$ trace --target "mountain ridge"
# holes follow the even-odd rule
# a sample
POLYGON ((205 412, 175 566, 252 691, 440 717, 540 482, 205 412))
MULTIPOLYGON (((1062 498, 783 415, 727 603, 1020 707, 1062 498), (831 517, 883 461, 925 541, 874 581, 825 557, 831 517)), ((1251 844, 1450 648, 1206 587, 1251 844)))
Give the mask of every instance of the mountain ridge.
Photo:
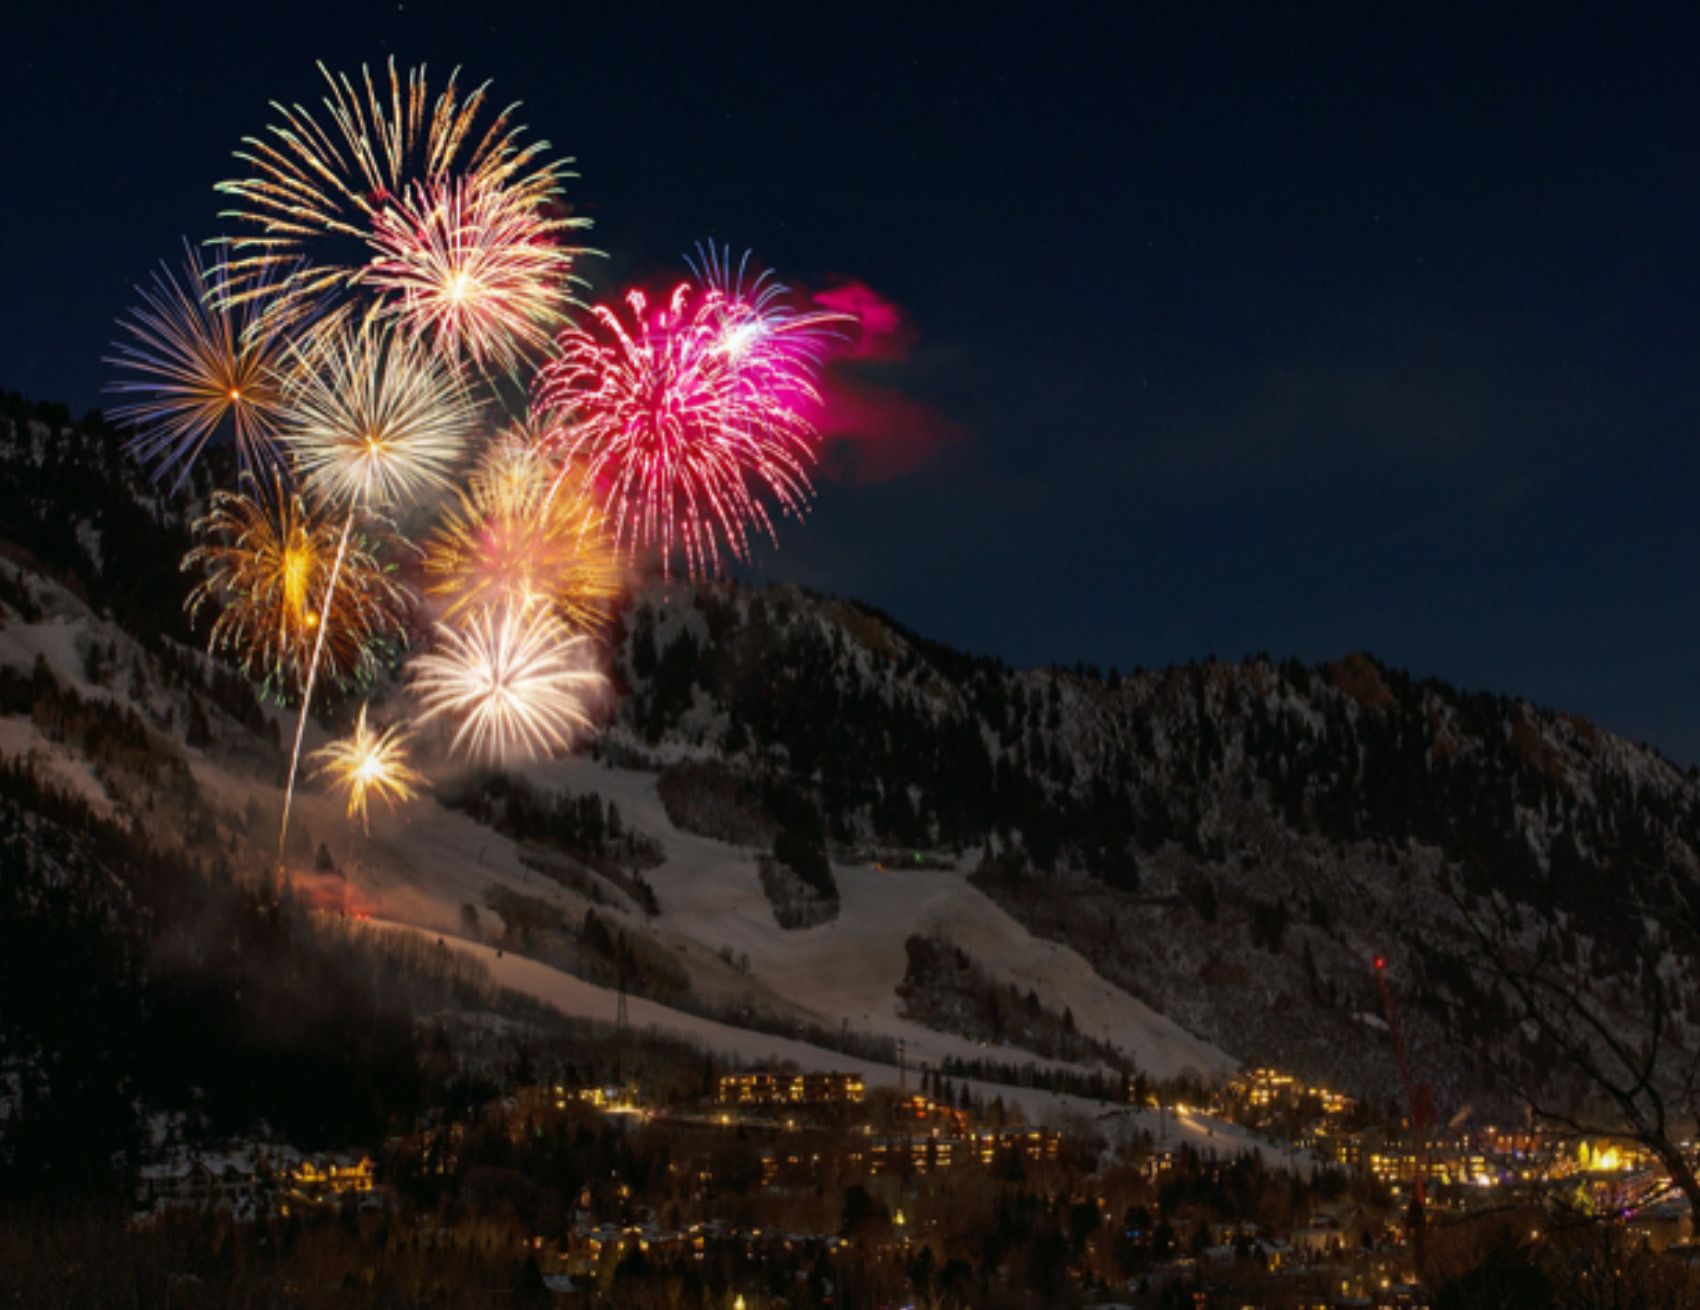
MULTIPOLYGON (((593 752, 603 765, 657 770, 662 785, 688 761, 748 792, 762 831, 817 840, 839 866, 911 857, 958 869, 1036 936, 1076 949, 1105 980, 1241 1060, 1274 1062, 1357 1093, 1392 1099, 1399 1084, 1370 961, 1391 959, 1413 1058, 1449 1105, 1484 1097, 1489 1083, 1446 1001, 1459 987, 1449 950, 1476 906, 1508 907, 1557 925, 1561 946, 1607 988, 1645 971, 1647 908, 1700 912, 1700 787, 1695 773, 1574 715, 1410 675, 1360 653, 1314 665, 1256 657, 1099 677, 1085 667, 1020 669, 928 639, 872 606, 781 585, 757 592, 730 583, 644 587, 621 612, 609 648, 619 705, 593 752)), ((174 501, 119 455, 112 429, 10 396, 0 408, 0 521, 5 523, 0 595, 7 620, 28 620, 32 576, 51 580, 106 616, 74 641, 75 683, 86 691, 149 655, 152 731, 267 757, 276 720, 243 682, 193 649, 198 636, 180 607, 193 579, 177 568, 196 502, 204 500, 214 473, 201 470, 174 501)), ((1691 944, 1653 934, 1652 945, 1676 972, 1676 1041, 1691 1047, 1700 1011, 1691 944)))

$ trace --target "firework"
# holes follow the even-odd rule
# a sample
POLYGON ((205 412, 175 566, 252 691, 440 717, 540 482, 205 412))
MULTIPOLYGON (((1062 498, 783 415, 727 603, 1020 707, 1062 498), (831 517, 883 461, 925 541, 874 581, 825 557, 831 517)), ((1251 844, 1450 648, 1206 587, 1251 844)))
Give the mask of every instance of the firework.
POLYGON ((377 542, 362 536, 348 542, 334 589, 331 577, 339 543, 339 530, 312 514, 302 497, 276 483, 269 498, 217 491, 195 531, 206 540, 185 556, 184 569, 203 568, 206 575, 188 597, 191 614, 210 602, 220 609, 211 633, 211 649, 234 658, 248 675, 260 679, 268 692, 281 701, 304 693, 311 676, 313 654, 322 641, 324 672, 340 684, 367 680, 378 670, 381 651, 402 640, 399 617, 405 594, 376 556, 377 542))
POLYGON ((376 255, 364 280, 379 293, 378 316, 395 318, 412 333, 428 337, 440 351, 462 352, 481 369, 492 364, 513 374, 525 353, 545 351, 572 301, 574 251, 558 241, 564 220, 546 218, 536 205, 505 189, 464 177, 413 185, 399 203, 374 215, 372 243, 376 255))
POLYGON ((459 366, 390 328, 373 324, 358 328, 342 323, 315 334, 294 352, 299 365, 290 375, 283 397, 289 419, 283 432, 308 488, 329 502, 353 507, 394 506, 426 491, 450 488, 452 471, 477 419, 477 408, 459 366))
MULTIPOLYGON (((335 600, 354 523, 363 509, 392 506, 428 490, 449 488, 449 474, 478 415, 459 364, 430 353, 424 344, 373 322, 354 329, 346 320, 316 332, 293 351, 299 366, 290 375, 284 398, 289 418, 284 434, 308 488, 329 504, 346 506, 346 518, 327 582, 327 598, 335 600)), ((307 720, 320 659, 331 629, 328 624, 320 627, 310 659, 292 755, 280 835, 280 858, 285 844, 307 720)))
POLYGON ((484 452, 470 480, 472 492, 481 507, 490 512, 521 513, 536 507, 540 495, 546 495, 558 476, 556 465, 547 452, 561 441, 559 425, 542 416, 533 416, 510 425, 484 452))
POLYGON ((176 468, 181 483, 206 442, 228 424, 242 464, 255 467, 269 456, 278 421, 283 347, 274 335, 252 331, 254 317, 249 306, 217 307, 220 289, 228 285, 229 270, 222 259, 208 267, 186 242, 180 277, 164 264, 154 273, 152 288, 136 288, 142 302, 120 325, 130 336, 114 344, 116 355, 106 360, 130 374, 109 389, 141 398, 114 408, 111 416, 135 429, 129 448, 161 478, 176 468))
POLYGON ((750 264, 752 252, 746 251, 734 266, 729 246, 717 248, 712 242, 698 245, 696 259, 686 259, 701 286, 715 303, 708 311, 714 321, 718 338, 714 346, 732 365, 745 370, 744 384, 764 387, 807 402, 819 400, 812 381, 829 344, 838 337, 837 326, 855 321, 851 316, 835 312, 797 312, 789 305, 789 290, 766 269, 752 275, 750 264))
POLYGON ((313 753, 312 758, 319 762, 318 776, 327 778, 333 787, 346 792, 348 818, 359 817, 363 828, 368 830, 368 798, 376 796, 391 808, 416 796, 426 779, 407 764, 405 756, 406 730, 395 724, 380 733, 368 725, 367 706, 363 705, 352 735, 313 753))
MULTIPOLYGON (((296 268, 269 302, 269 313, 286 322, 303 301, 356 288, 368 272, 369 244, 385 219, 418 183, 430 187, 451 176, 465 177, 483 194, 502 193, 515 208, 541 214, 557 211, 564 182, 573 176, 562 162, 546 161, 547 142, 522 143, 523 129, 512 121, 516 104, 483 121, 488 82, 463 97, 454 74, 435 98, 428 89, 424 67, 407 70, 405 80, 391 60, 387 92, 364 67, 358 84, 319 65, 330 91, 322 102, 329 119, 322 124, 308 108, 273 106, 281 118, 262 138, 246 138, 237 156, 253 168, 250 177, 217 185, 237 206, 222 213, 258 231, 230 239, 238 281, 230 293, 242 299, 262 297, 261 278, 304 256, 313 258, 313 266, 296 268)), ((547 223, 551 233, 589 225, 586 219, 556 218, 547 223)))
POLYGON ((590 498, 609 519, 617 548, 659 545, 667 572, 676 546, 682 549, 691 576, 717 572, 722 544, 735 558, 747 558, 750 530, 775 536, 764 493, 783 511, 801 516, 812 489, 806 467, 814 460, 814 431, 801 402, 811 393, 806 364, 798 362, 786 333, 759 330, 717 290, 698 291, 687 283, 653 311, 641 291, 628 294, 632 330, 607 306, 596 306, 589 324, 566 329, 556 341, 561 354, 538 371, 533 407, 566 418, 553 445, 583 473, 577 485, 563 492, 590 498))
POLYGON ((466 748, 470 755, 505 762, 514 754, 526 757, 569 750, 575 736, 594 730, 587 702, 603 694, 607 679, 587 666, 590 644, 587 638, 573 636, 546 605, 510 603, 476 612, 456 626, 438 625, 441 649, 418 658, 413 665, 413 686, 423 705, 422 723, 446 714, 462 720, 450 749, 466 748))
POLYGON ((595 631, 605 624, 620 593, 622 574, 596 508, 588 501, 571 495, 551 495, 556 470, 535 445, 511 434, 493 444, 456 508, 450 509, 425 549, 425 569, 432 579, 426 590, 448 602, 444 618, 451 622, 468 611, 510 602, 525 604, 538 599, 552 606, 559 618, 577 631, 595 631))

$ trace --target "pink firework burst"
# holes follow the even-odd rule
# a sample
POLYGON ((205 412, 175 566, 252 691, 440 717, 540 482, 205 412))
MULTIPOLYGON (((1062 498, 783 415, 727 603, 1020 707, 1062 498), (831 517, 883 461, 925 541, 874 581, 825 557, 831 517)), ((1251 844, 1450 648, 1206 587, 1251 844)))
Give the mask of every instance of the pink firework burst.
POLYGON ((593 498, 612 529, 617 549, 659 546, 666 574, 677 552, 692 577, 717 573, 723 548, 739 559, 748 559, 751 530, 776 538, 770 505, 801 518, 813 489, 807 471, 816 458, 816 432, 806 413, 816 398, 812 378, 819 357, 818 330, 831 316, 792 316, 781 305, 782 288, 745 298, 733 280, 710 276, 704 289, 684 283, 655 307, 641 291, 629 292, 630 328, 613 309, 598 305, 587 325, 571 327, 557 338, 558 356, 539 371, 534 388, 534 407, 551 419, 554 449, 583 472, 578 486, 557 491, 593 498))
POLYGON ((687 261, 705 293, 716 302, 712 310, 719 338, 717 348, 741 372, 746 385, 758 385, 802 403, 818 402, 813 380, 831 343, 840 338, 840 327, 856 322, 852 315, 830 310, 799 313, 790 304, 788 288, 776 280, 770 270, 752 268, 748 250, 734 264, 729 247, 717 247, 711 242, 699 245, 696 259, 687 261))

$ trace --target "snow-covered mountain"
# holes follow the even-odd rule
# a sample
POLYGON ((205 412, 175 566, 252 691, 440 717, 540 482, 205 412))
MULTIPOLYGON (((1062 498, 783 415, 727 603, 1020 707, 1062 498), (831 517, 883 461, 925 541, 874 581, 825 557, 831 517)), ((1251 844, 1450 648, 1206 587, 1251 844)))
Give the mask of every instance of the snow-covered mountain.
MULTIPOLYGON (((1445 1104, 1479 1094, 1482 1074, 1429 1005, 1453 986, 1444 949, 1475 906, 1539 908, 1604 986, 1635 973, 1648 948, 1647 906, 1700 906, 1700 786, 1665 760, 1570 715, 1414 679, 1358 654, 1316 668, 1259 659, 1122 675, 1083 668, 1016 670, 933 643, 870 607, 786 588, 653 586, 623 612, 609 652, 619 708, 592 752, 493 780, 442 759, 439 736, 420 739, 437 795, 356 833, 331 798, 305 791, 290 859, 338 907, 531 956, 544 967, 642 995, 671 1013, 802 1037, 889 1062, 901 1041, 908 1063, 1070 1068, 1005 1040, 1058 1024, 1104 1057, 1151 1076, 1215 1075, 1242 1061, 1274 1063, 1358 1092, 1389 1096, 1397 1081, 1371 959, 1391 959, 1414 1063, 1445 1104), (975 964, 984 1004, 926 1009, 956 1015, 946 1032, 918 1020, 912 937, 945 943, 975 964)), ((278 712, 205 656, 181 609, 188 516, 204 484, 165 497, 116 456, 112 433, 12 399, 0 422, 0 751, 103 811, 242 870, 271 860, 283 769, 278 712)), ((1658 941, 1685 1014, 1700 1017, 1691 959, 1676 940, 1658 941)), ((380 717, 405 714, 404 693, 384 681, 371 694, 380 717)), ((599 1007, 610 992, 560 988, 599 1007)))
MULTIPOLYGON (((780 587, 761 593, 717 587, 650 591, 628 612, 617 656, 626 691, 605 755, 660 767, 663 794, 675 772, 724 796, 806 792, 836 853, 889 862, 952 863, 1031 932, 1075 949, 1104 979, 1240 1059, 1274 1063, 1357 1091, 1393 1096, 1399 1083, 1373 961, 1385 956, 1400 990, 1413 1066, 1447 1103, 1459 1105, 1485 1091, 1469 1050, 1495 1017, 1458 972, 1474 924, 1490 920, 1532 949, 1544 943, 1608 991, 1658 972, 1673 1019, 1660 1040, 1690 1045, 1700 1012, 1694 934, 1670 929, 1700 912, 1700 785, 1667 760, 1575 716, 1409 676, 1359 653, 1314 668, 1262 658, 1124 675, 1082 668, 1019 670, 943 648, 868 607, 780 587), (1460 1027, 1458 1001, 1480 1012, 1481 1033, 1460 1027)), ((976 956, 997 957, 965 924, 954 935, 976 956)))

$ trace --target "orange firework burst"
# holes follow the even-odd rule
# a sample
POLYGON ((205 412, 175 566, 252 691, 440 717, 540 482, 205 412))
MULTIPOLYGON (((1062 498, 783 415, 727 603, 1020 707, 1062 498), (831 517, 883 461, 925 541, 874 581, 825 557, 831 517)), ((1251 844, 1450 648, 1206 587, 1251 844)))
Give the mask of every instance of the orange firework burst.
POLYGON ((489 510, 516 513, 535 506, 539 495, 545 494, 558 475, 552 458, 546 453, 551 443, 559 439, 557 425, 529 418, 512 424, 488 447, 471 479, 472 488, 480 503, 489 510))
POLYGON ((207 574, 188 597, 191 615, 210 601, 220 608, 211 635, 211 649, 231 654, 247 674, 261 678, 268 693, 283 702, 305 690, 316 645, 323 641, 322 668, 338 682, 366 680, 378 670, 382 650, 402 640, 400 617, 406 595, 377 557, 376 543, 359 536, 348 540, 335 589, 330 585, 340 532, 311 514, 303 498, 276 485, 272 497, 215 492, 209 512, 195 527, 208 541, 187 553, 183 569, 204 568, 207 574))
POLYGON ((621 590, 621 571, 600 516, 591 503, 567 493, 551 495, 556 470, 532 443, 511 433, 494 443, 456 508, 450 509, 426 548, 425 569, 434 578, 426 590, 447 600, 446 619, 452 622, 467 611, 508 601, 526 604, 538 599, 552 606, 559 618, 577 631, 596 631, 607 622, 621 590))
POLYGON ((478 409, 459 366, 388 327, 370 324, 359 329, 341 322, 315 334, 296 354, 300 366, 290 373, 284 396, 288 419, 284 434, 309 489, 331 502, 353 507, 390 506, 429 491, 451 487, 450 475, 477 420, 478 409))
POLYGON ((381 294, 376 314, 397 319, 413 333, 428 336, 439 350, 461 351, 480 368, 492 365, 514 373, 526 353, 544 351, 572 303, 574 252, 558 239, 568 220, 547 218, 536 204, 511 191, 469 177, 413 185, 399 203, 374 215, 372 244, 377 254, 363 280, 381 294))
POLYGON ((357 817, 368 831, 368 798, 377 796, 391 808, 416 796, 427 780, 406 763, 405 743, 408 735, 400 725, 393 725, 379 733, 368 724, 367 706, 363 704, 352 735, 314 752, 312 758, 320 763, 316 775, 328 779, 333 787, 346 793, 348 817, 357 817))
MULTIPOLYGON (((416 184, 429 190, 452 176, 468 179, 482 195, 500 194, 510 212, 544 215, 557 211, 569 161, 546 161, 547 142, 521 143, 523 129, 513 122, 514 104, 481 124, 488 82, 463 97, 454 72, 439 95, 431 96, 423 67, 408 70, 405 78, 390 61, 387 94, 364 67, 358 84, 319 65, 330 91, 322 103, 330 121, 323 126, 307 108, 274 106, 282 117, 263 138, 247 138, 237 155, 254 169, 250 177, 217 185, 238 206, 223 213, 259 231, 231 239, 241 284, 231 290, 238 298, 263 298, 278 321, 290 321, 301 305, 322 295, 343 293, 359 285, 369 272, 368 255, 386 215, 402 206, 416 184), (338 257, 334 238, 359 241, 360 258, 338 257), (262 278, 287 272, 276 294, 266 295, 262 278), (313 266, 289 267, 299 258, 311 255, 313 266)), ((588 226, 588 220, 562 217, 546 220, 550 233, 588 226)), ((566 259, 581 252, 560 248, 566 259)))
POLYGON ((421 723, 446 714, 461 718, 451 749, 466 748, 471 755, 503 763, 516 754, 527 757, 569 750, 575 738, 595 728, 587 702, 606 691, 606 678, 589 666, 590 644, 587 638, 573 636, 546 605, 510 603, 470 614, 458 626, 437 625, 441 648, 413 661, 413 686, 424 707, 421 723))
POLYGON ((107 360, 127 373, 109 389, 142 398, 113 408, 112 417, 135 428, 130 449, 161 477, 176 467, 184 477, 208 439, 228 424, 243 464, 258 464, 270 453, 278 422, 283 347, 274 335, 254 331, 250 306, 216 307, 228 280, 228 270, 222 260, 208 267, 186 242, 181 281, 164 263, 154 274, 152 289, 136 288, 143 304, 119 324, 130 337, 115 344, 116 356, 107 360))

